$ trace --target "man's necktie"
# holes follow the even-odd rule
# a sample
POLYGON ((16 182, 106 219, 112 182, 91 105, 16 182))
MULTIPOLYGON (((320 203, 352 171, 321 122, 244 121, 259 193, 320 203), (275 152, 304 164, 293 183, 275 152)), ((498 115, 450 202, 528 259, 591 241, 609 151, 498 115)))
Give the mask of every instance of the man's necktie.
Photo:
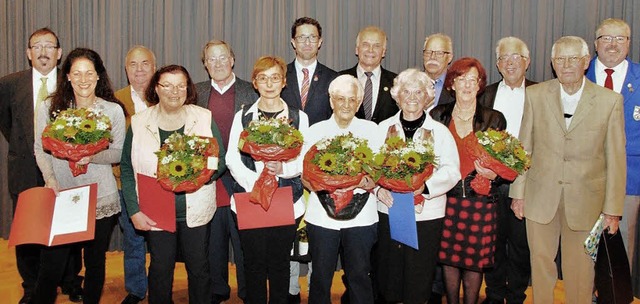
POLYGON ((40 79, 42 83, 37 95, 34 113, 34 130, 35 132, 36 123, 36 119, 40 107, 46 98, 49 94, 47 88, 47 78, 45 77, 40 78, 40 79))
POLYGON ((301 103, 302 109, 304 109, 307 101, 308 93, 310 85, 309 76, 309 71, 306 67, 302 69, 303 75, 303 80, 300 94, 301 96, 301 103))
POLYGON ((372 116, 372 84, 371 77, 373 73, 371 72, 364 72, 367 77, 367 78, 364 91, 363 108, 364 109, 365 117, 367 120, 371 120, 372 116))
POLYGON ((612 69, 605 69, 607 76, 604 83, 604 87, 609 89, 613 90, 613 82, 612 75, 614 72, 614 70, 612 69))

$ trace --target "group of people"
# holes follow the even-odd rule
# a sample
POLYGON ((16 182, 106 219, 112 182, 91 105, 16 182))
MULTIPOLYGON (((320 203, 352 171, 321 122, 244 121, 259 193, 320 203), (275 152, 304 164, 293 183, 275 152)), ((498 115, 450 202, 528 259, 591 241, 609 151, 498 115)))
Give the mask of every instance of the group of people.
POLYGON ((16 247, 17 266, 23 280, 24 296, 19 303, 54 303, 59 285, 73 302, 99 303, 105 279, 105 256, 113 227, 119 222, 123 235, 126 298, 121 303, 138 303, 148 296, 149 303, 172 303, 173 271, 178 259, 187 265, 189 303, 221 303, 232 296, 228 281, 229 244, 233 247, 239 297, 246 303, 300 303, 299 264, 290 257, 298 226, 306 222, 310 259, 309 303, 331 303, 331 285, 339 257, 344 270, 342 303, 441 303, 444 293, 448 303, 477 303, 483 278, 486 283, 486 303, 522 303, 531 277, 534 303, 552 303, 558 274, 554 260, 560 246, 566 297, 568 303, 590 303, 593 294, 594 264, 581 246, 601 213, 609 233, 622 232, 630 264, 634 259, 638 207, 640 203, 640 98, 633 89, 640 86, 640 65, 627 59, 631 28, 621 19, 605 19, 596 31, 596 56, 590 60, 589 47, 582 38, 568 35, 557 40, 550 52, 557 78, 537 84, 524 77, 531 60, 526 43, 512 36, 498 40, 495 53, 502 80, 488 86, 485 68, 476 58, 466 57, 454 60, 452 39, 440 33, 427 36, 423 48, 424 71, 411 68, 396 74, 381 67, 387 44, 386 32, 376 26, 362 28, 356 39, 357 66, 337 72, 318 62, 318 52, 322 44, 322 26, 311 17, 297 18, 291 28, 291 44, 297 57, 289 64, 274 55, 257 59, 248 82, 232 73, 236 58, 230 44, 217 39, 205 43, 201 59, 211 79, 195 84, 185 67, 171 64, 157 69, 155 54, 145 46, 135 46, 126 54, 125 69, 130 85, 115 92, 98 53, 81 47, 70 51, 59 70, 56 66, 63 54, 56 34, 47 27, 30 35, 27 53, 33 68, 0 78, 0 128, 9 143, 10 192, 15 205, 19 193, 34 186, 47 186, 55 191, 97 182, 98 186, 95 239, 83 243, 57 246, 21 245, 16 247), (381 147, 391 130, 408 140, 431 136, 437 164, 430 178, 413 194, 425 197, 415 212, 419 250, 391 239, 389 209, 395 203, 390 189, 380 188, 368 174, 352 189, 361 206, 350 219, 340 219, 325 210, 329 195, 315 188, 302 173, 304 155, 318 140, 348 133, 366 140, 374 152, 381 147), (157 152, 165 139, 175 132, 216 138, 220 148, 218 167, 210 182, 193 193, 175 193, 176 232, 157 230, 156 222, 139 209, 139 176, 157 176, 157 152), (66 161, 42 149, 41 132, 57 111, 70 108, 96 108, 110 118, 112 139, 107 149, 77 161, 89 167, 87 173, 74 178, 66 161), (277 178, 278 187, 291 187, 293 200, 271 204, 293 204, 294 225, 238 230, 235 193, 251 192, 262 170, 277 178), (252 120, 282 118, 301 132, 304 139, 301 155, 289 161, 259 161, 238 149, 240 134, 252 120), (470 154, 468 146, 477 143, 475 132, 490 129, 505 130, 519 138, 532 159, 531 169, 512 182, 502 178, 470 154), (470 184, 477 175, 491 180, 490 194, 476 194, 470 184), (84 287, 80 285, 81 255, 84 259, 84 287), (147 276, 145 243, 151 258, 147 276))

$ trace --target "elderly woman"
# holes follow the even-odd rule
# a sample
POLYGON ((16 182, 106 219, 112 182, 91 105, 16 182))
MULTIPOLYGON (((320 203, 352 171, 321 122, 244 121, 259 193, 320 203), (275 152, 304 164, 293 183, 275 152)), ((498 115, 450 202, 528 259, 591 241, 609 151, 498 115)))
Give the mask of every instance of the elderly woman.
POLYGON ((455 102, 435 107, 430 113, 433 119, 440 122, 448 127, 456 142, 460 159, 460 174, 462 178, 447 194, 448 198, 446 209, 442 238, 438 257, 443 266, 443 271, 448 303, 459 303, 459 294, 460 282, 463 281, 464 303, 476 303, 483 278, 483 268, 492 267, 496 236, 496 191, 497 187, 493 186, 488 197, 474 192, 470 185, 471 180, 478 174, 491 180, 493 185, 498 182, 496 173, 482 166, 467 150, 466 146, 478 144, 474 133, 490 128, 502 130, 506 127, 506 121, 502 113, 483 106, 477 102, 477 96, 482 93, 486 84, 486 71, 477 59, 466 57, 454 62, 447 72, 444 86, 451 93, 455 93, 455 102))
POLYGON ((432 81, 427 74, 416 69, 407 69, 396 77, 390 93, 402 111, 380 123, 377 134, 383 141, 388 134, 396 134, 406 140, 412 140, 424 137, 432 137, 437 164, 432 175, 418 191, 425 199, 422 206, 417 206, 415 215, 418 239, 418 250, 404 245, 391 239, 389 220, 389 208, 394 204, 390 190, 382 188, 377 190, 379 216, 376 272, 377 286, 386 303, 426 303, 430 297, 433 274, 437 261, 437 254, 442 233, 443 221, 445 214, 446 194, 460 179, 460 166, 456 144, 449 130, 442 124, 433 120, 425 111, 433 101, 435 94, 432 81))
MULTIPOLYGON (((120 211, 119 198, 116 182, 111 170, 111 165, 119 162, 125 133, 125 120, 123 111, 114 95, 107 72, 99 55, 91 49, 78 48, 70 52, 63 64, 56 91, 38 110, 35 139, 41 138, 44 129, 49 121, 54 118, 57 112, 71 108, 82 108, 98 110, 110 118, 112 126, 111 133, 112 141, 107 149, 90 156, 85 157, 78 161, 77 165, 87 165, 87 172, 74 177, 70 169, 68 160, 58 158, 44 151, 41 140, 35 140, 34 145, 36 159, 47 186, 55 191, 94 183, 98 184, 96 215, 95 236, 93 240, 81 243, 84 252, 85 274, 83 301, 87 303, 99 303, 105 279, 105 253, 108 248, 110 237, 120 211)), ((40 269, 32 301, 36 303, 54 303, 57 292, 57 284, 63 276, 68 255, 75 244, 46 247, 42 252, 40 269)))
MULTIPOLYGON (((309 303, 330 303, 332 279, 336 267, 339 249, 342 248, 341 254, 351 303, 374 303, 372 283, 369 274, 371 270, 371 250, 376 241, 378 216, 376 209, 376 198, 367 191, 374 189, 374 182, 369 176, 365 176, 354 190, 354 200, 357 196, 364 201, 363 207, 352 219, 342 220, 332 218, 324 208, 319 197, 326 199, 327 195, 316 192, 306 180, 305 184, 312 191, 309 197, 308 208, 305 217, 313 270, 311 277, 309 303)), ((362 86, 356 78, 350 75, 341 75, 331 82, 329 86, 330 104, 334 114, 328 119, 315 124, 304 133, 305 143, 303 149, 303 154, 321 139, 351 133, 356 137, 366 139, 374 152, 378 150, 380 145, 379 139, 373 131, 377 128, 376 123, 354 117, 362 102, 364 94, 362 86)))
MULTIPOLYGON (((151 107, 132 116, 131 125, 127 132, 122 155, 121 169, 122 189, 128 212, 135 228, 142 231, 147 231, 146 238, 151 257, 148 277, 149 285, 148 303, 172 303, 172 285, 177 252, 181 252, 186 266, 188 278, 189 299, 191 303, 206 303, 211 301, 211 294, 208 255, 209 222, 213 216, 216 208, 215 183, 211 181, 192 193, 174 193, 176 224, 176 233, 161 230, 155 227, 156 222, 140 211, 137 181, 139 175, 155 177, 157 173, 157 157, 154 153, 159 150, 162 142, 174 133, 213 137, 221 144, 221 136, 209 110, 193 105, 197 100, 196 90, 187 70, 182 66, 170 65, 161 68, 153 75, 145 94, 151 107)), ((220 145, 218 168, 210 180, 214 180, 226 170, 224 159, 224 147, 220 145)))
MULTIPOLYGON (((253 120, 273 118, 283 119, 304 133, 309 127, 307 115, 301 111, 288 107, 280 94, 285 85, 286 63, 279 57, 265 56, 258 59, 254 65, 252 75, 252 81, 260 96, 254 104, 235 114, 229 137, 229 151, 227 161, 230 171, 238 186, 238 192, 251 192, 260 174, 265 167, 278 181, 279 187, 292 186, 293 200, 288 202, 284 201, 273 201, 272 204, 293 204, 294 218, 300 218, 304 213, 304 205, 302 195, 303 189, 300 179, 302 167, 301 156, 287 162, 271 161, 255 161, 249 154, 239 151, 238 144, 241 132, 253 120)), ((245 299, 247 303, 287 303, 289 280, 289 258, 296 231, 296 225, 281 226, 243 230, 239 232, 244 258, 247 294, 245 299), (269 295, 267 295, 267 280, 269 284, 269 295)), ((232 211, 237 212, 235 199, 231 198, 232 211)))

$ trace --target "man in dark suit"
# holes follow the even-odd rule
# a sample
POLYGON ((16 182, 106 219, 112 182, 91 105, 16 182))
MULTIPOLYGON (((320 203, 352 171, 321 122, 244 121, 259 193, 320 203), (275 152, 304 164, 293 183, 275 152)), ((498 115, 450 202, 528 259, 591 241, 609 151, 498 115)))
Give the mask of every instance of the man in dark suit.
POLYGON ((453 49, 451 37, 441 33, 437 33, 426 37, 423 49, 423 63, 425 71, 432 80, 434 80, 434 85, 436 92, 436 96, 434 102, 427 110, 429 110, 439 104, 446 104, 451 102, 455 99, 452 94, 444 88, 444 81, 446 77, 447 69, 453 58, 453 49))
MULTIPOLYGON (((198 97, 197 105, 209 109, 220 131, 224 148, 228 149, 229 135, 235 113, 244 107, 253 104, 258 98, 252 84, 236 77, 232 70, 235 62, 235 56, 230 45, 220 40, 211 40, 203 47, 202 61, 210 76, 210 80, 195 84, 198 97)), ((209 248, 215 249, 209 251, 210 271, 212 279, 213 298, 211 303, 220 303, 230 298, 230 288, 228 281, 229 240, 231 240, 236 264, 236 272, 238 291, 238 295, 241 299, 245 299, 245 281, 242 252, 238 232, 231 213, 230 204, 230 197, 233 193, 233 179, 228 170, 216 182, 217 210, 211 222, 210 244, 209 248)))
MULTIPOLYGON (((123 196, 120 190, 121 212, 119 219, 119 224, 122 230, 123 236, 124 266, 124 279, 127 295, 121 304, 137 304, 145 298, 148 285, 146 273, 146 252, 144 236, 140 232, 135 230, 127 212, 123 196)), ((133 115, 146 109, 149 105, 145 96, 145 92, 156 69, 156 56, 150 49, 137 44, 128 51, 125 60, 125 69, 129 85, 115 92, 115 96, 125 108, 126 124, 128 128, 133 115)), ((120 166, 114 166, 114 173, 119 188, 121 190, 120 173, 120 166)))
MULTIPOLYGON (((527 288, 530 275, 529 249, 527 242, 525 221, 516 217, 510 208, 511 200, 508 195, 509 191, 509 183, 498 186, 499 199, 497 213, 498 230, 496 244, 494 267, 485 272, 486 292, 487 297, 482 304, 489 304, 504 303, 505 298, 508 303, 523 303, 526 298, 525 292, 527 288)), ((516 136, 518 135, 524 109, 525 93, 525 87, 536 83, 525 78, 525 73, 530 64, 529 49, 523 41, 515 37, 504 37, 497 42, 496 52, 497 66, 503 78, 502 80, 488 86, 478 100, 480 104, 499 111, 503 113, 507 121, 506 131, 516 136)))
POLYGON ((591 82, 583 75, 589 64, 589 53, 587 44, 581 37, 565 36, 557 40, 552 47, 552 64, 558 78, 527 87, 523 115, 519 137, 525 149, 531 156, 531 168, 515 180, 510 189, 511 207, 517 218, 526 217, 526 226, 532 271, 533 303, 553 303, 557 274, 554 260, 560 243, 562 254, 562 271, 567 303, 591 303, 594 281, 594 264, 589 255, 585 254, 583 244, 601 214, 604 218, 604 226, 612 234, 616 234, 624 204, 626 172, 626 162, 623 105, 623 99, 621 95, 591 82))
POLYGON ((329 101, 328 87, 330 82, 338 75, 335 71, 318 62, 317 58, 319 50, 322 44, 322 28, 317 20, 309 17, 303 17, 296 20, 291 27, 291 44, 296 54, 296 59, 287 66, 286 81, 286 85, 281 93, 281 97, 289 106, 300 109, 308 115, 309 119, 309 124, 312 125, 320 121, 330 118, 332 111, 329 101))
MULTIPOLYGON (((13 210, 15 211, 19 193, 27 189, 38 186, 44 186, 45 182, 35 160, 33 147, 34 141, 34 111, 46 98, 50 94, 55 91, 58 77, 58 71, 57 66, 62 54, 58 38, 54 32, 47 28, 41 28, 31 34, 26 52, 32 68, 5 76, 0 81, 0 130, 9 144, 7 164, 8 168, 9 191, 13 202, 13 210)), ((26 303, 30 300, 31 292, 35 285, 39 268, 41 245, 26 244, 16 246, 16 257, 18 270, 23 280, 24 295, 19 303, 26 303)), ((70 294, 70 300, 77 302, 82 302, 81 277, 76 276, 82 267, 79 248, 68 262, 68 268, 62 281, 63 293, 70 294)))
MULTIPOLYGON (((627 173, 626 192, 623 216, 620 222, 620 231, 626 248, 630 266, 633 270, 633 264, 638 263, 634 258, 634 251, 639 247, 635 242, 638 226, 637 222, 640 205, 640 64, 632 62, 627 56, 629 52, 631 31, 629 26, 625 21, 618 19, 606 19, 601 22, 596 31, 595 45, 597 54, 591 61, 585 77, 601 86, 607 87, 623 95, 624 101, 624 112, 627 159, 627 173), (607 85, 607 78, 611 80, 607 85)), ((636 273, 634 278, 640 281, 640 274, 636 273)))
POLYGON ((396 114, 399 110, 398 106, 391 96, 390 90, 393 85, 393 81, 397 74, 382 68, 381 62, 386 53, 386 47, 387 39, 386 34, 381 28, 370 26, 361 30, 357 35, 355 53, 358 57, 358 64, 352 68, 340 72, 340 74, 348 74, 357 78, 361 83, 366 92, 361 106, 356 114, 356 118, 366 119, 378 123, 396 114))

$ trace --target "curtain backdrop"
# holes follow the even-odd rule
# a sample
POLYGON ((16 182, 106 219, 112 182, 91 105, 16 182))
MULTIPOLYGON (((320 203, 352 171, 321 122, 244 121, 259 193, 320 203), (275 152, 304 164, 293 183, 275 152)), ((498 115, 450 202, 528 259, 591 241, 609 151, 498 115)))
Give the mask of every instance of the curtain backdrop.
MULTIPOLYGON (((495 63, 495 42, 504 36, 516 36, 525 41, 531 50, 531 65, 527 73, 528 78, 538 81, 551 80, 550 50, 554 41, 564 35, 581 36, 588 42, 592 53, 596 27, 601 20, 611 17, 624 19, 632 27, 632 37, 640 37, 640 1, 626 0, 451 0, 441 1, 407 0, 329 0, 323 1, 301 0, 214 0, 208 1, 134 0, 0 0, 0 77, 29 67, 26 50, 30 33, 41 27, 49 27, 59 35, 64 57, 74 47, 90 47, 102 55, 115 90, 128 84, 123 66, 127 50, 135 44, 145 45, 155 52, 159 66, 170 64, 185 65, 195 82, 207 80, 208 76, 201 62, 202 47, 210 39, 223 39, 232 45, 236 56, 235 72, 238 77, 248 79, 253 64, 259 56, 270 54, 281 56, 288 62, 295 58, 290 42, 290 26, 297 17, 308 16, 318 19, 323 28, 323 43, 319 56, 319 61, 338 71, 356 65, 355 38, 360 28, 375 24, 385 30, 388 36, 387 52, 382 64, 387 69, 398 72, 411 67, 422 67, 422 48, 425 36, 441 31, 453 38, 454 58, 469 56, 478 58, 488 70, 490 83, 500 79, 495 63)), ((12 208, 7 188, 6 165, 7 143, 0 137, 0 236, 7 239, 12 217, 12 208)), ((632 38, 630 57, 638 62, 640 44, 632 38)), ((120 244, 120 235, 117 231, 112 240, 112 249, 120 244)))

